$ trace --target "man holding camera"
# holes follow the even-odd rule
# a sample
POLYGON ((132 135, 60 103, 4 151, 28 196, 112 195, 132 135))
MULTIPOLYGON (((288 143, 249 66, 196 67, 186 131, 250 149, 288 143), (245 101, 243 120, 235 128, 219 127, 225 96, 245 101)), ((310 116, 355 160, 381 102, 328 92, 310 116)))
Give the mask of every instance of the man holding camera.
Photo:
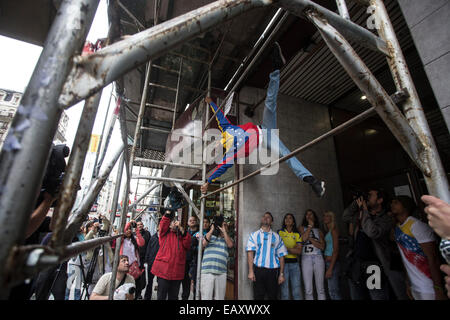
POLYGON ((165 213, 160 222, 160 228, 159 239, 160 247, 152 267, 151 273, 158 277, 158 285, 157 300, 178 300, 178 296, 180 289, 181 282, 185 274, 186 252, 189 250, 191 242, 191 235, 186 231, 175 217, 175 212, 171 209, 166 209, 165 213))
POLYGON ((367 288, 371 299, 374 300, 389 300, 389 284, 398 300, 407 300, 405 281, 404 275, 400 270, 395 270, 391 261, 397 249, 394 242, 390 238, 394 224, 393 220, 386 210, 387 200, 387 194, 381 189, 372 188, 367 194, 356 199, 355 201, 358 207, 356 222, 353 233, 354 239, 354 259, 359 260, 359 266, 360 275, 359 279, 351 279, 349 282, 352 300, 357 300, 362 299, 365 290, 367 277, 371 274, 367 273, 368 267, 373 265, 378 266, 381 270, 381 287, 367 288))
MULTIPOLYGON (((128 274, 129 268, 129 261, 127 255, 121 255, 119 258, 119 262, 115 281, 116 289, 127 283, 135 285, 135 282, 132 276, 128 274)), ((112 273, 110 272, 105 274, 100 278, 95 287, 89 300, 108 300, 109 296, 110 286, 112 273)), ((134 294, 126 294, 126 300, 134 300, 134 294)))
POLYGON ((224 300, 226 291, 227 271, 228 249, 233 247, 233 242, 227 232, 227 226, 222 215, 218 216, 215 216, 213 222, 209 231, 203 239, 202 244, 205 249, 203 256, 201 268, 201 278, 200 287, 202 300, 212 300, 214 292, 214 300, 224 300))

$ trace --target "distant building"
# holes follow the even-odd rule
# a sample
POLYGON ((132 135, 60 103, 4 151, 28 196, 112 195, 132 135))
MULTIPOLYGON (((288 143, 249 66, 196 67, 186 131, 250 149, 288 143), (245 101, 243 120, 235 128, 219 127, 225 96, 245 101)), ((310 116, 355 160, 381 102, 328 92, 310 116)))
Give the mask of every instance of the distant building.
MULTIPOLYGON (((23 93, 13 91, 4 89, 0 89, 0 150, 2 146, 11 123, 22 98, 23 93)), ((58 129, 53 141, 56 144, 61 144, 66 142, 65 136, 69 118, 64 111, 58 125, 58 129)))

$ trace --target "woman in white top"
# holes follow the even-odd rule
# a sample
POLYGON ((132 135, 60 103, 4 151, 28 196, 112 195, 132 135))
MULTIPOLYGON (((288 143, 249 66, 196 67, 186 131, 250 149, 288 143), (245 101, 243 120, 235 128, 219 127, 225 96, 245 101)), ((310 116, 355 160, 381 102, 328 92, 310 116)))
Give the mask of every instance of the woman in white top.
POLYGON ((317 293, 317 298, 320 300, 326 300, 324 285, 325 262, 324 261, 322 252, 325 248, 324 234, 319 228, 319 222, 316 214, 312 209, 307 209, 302 223, 298 228, 302 236, 303 243, 302 260, 302 272, 305 290, 305 296, 306 300, 313 300, 313 279, 314 277, 317 293))

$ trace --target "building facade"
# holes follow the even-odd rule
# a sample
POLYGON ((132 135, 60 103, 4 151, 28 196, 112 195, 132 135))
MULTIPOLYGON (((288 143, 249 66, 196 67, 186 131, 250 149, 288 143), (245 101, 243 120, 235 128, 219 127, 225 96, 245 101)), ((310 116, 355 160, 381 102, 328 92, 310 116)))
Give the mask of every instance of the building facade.
MULTIPOLYGON (((2 147, 11 123, 14 117, 16 111, 21 101, 23 93, 18 92, 5 89, 0 89, 0 149, 2 147)), ((66 142, 65 136, 69 118, 65 112, 63 112, 60 121, 58 125, 58 129, 53 141, 56 144, 62 144, 66 142)))

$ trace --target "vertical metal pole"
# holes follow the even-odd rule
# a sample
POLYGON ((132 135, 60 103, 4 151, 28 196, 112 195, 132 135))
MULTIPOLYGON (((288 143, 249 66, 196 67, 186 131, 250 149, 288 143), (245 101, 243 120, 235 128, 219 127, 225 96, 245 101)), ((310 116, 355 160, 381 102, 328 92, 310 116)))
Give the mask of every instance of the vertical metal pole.
MULTIPOLYGON (((194 190, 195 189, 191 188, 189 193, 189 197, 191 200, 192 202, 193 200, 194 190)), ((188 214, 189 219, 192 215, 192 208, 193 207, 189 206, 188 213, 188 214)))
POLYGON ((120 190, 121 181, 123 173, 124 165, 124 159, 122 154, 119 164, 116 178, 116 182, 112 203, 110 217, 110 227, 109 234, 111 234, 113 226, 115 221, 117 208, 118 199, 120 190))
POLYGON ((350 17, 349 12, 347 7, 346 2, 345 0, 336 0, 336 2, 339 13, 344 19, 351 20, 350 17))
POLYGON ((50 29, 41 55, 11 125, 0 155, 0 223, 2 227, 2 236, 0 250, 0 298, 6 298, 9 293, 9 285, 6 281, 7 277, 6 262, 14 245, 22 242, 30 215, 34 208, 49 157, 53 138, 56 132, 63 109, 56 107, 64 83, 72 65, 70 58, 82 47, 98 6, 99 0, 74 0, 63 2, 50 29), (21 201, 16 200, 20 194, 21 201))
POLYGON ((374 13, 379 26, 378 32, 381 38, 386 41, 391 55, 387 59, 397 90, 407 89, 409 97, 404 103, 403 108, 407 121, 422 141, 425 146, 427 156, 425 160, 428 164, 431 170, 429 175, 424 173, 424 177, 430 194, 434 195, 450 204, 450 193, 448 180, 437 149, 417 92, 410 74, 408 67, 385 6, 382 0, 370 0, 370 4, 376 8, 374 13))
POLYGON ((113 113, 112 117, 108 125, 108 133, 106 137, 105 144, 103 148, 102 148, 101 144, 99 147, 101 148, 99 159, 94 170, 93 177, 97 177, 102 164, 106 154, 113 131, 115 124, 119 114, 121 99, 119 96, 116 101, 116 106, 113 113))
POLYGON ((145 112, 147 95, 149 85, 148 85, 150 77, 152 62, 150 61, 147 65, 145 78, 143 90, 139 112, 134 135, 133 144, 131 151, 130 160, 130 172, 131 172, 134 161, 138 142, 141 128, 142 120, 144 116, 145 112))
POLYGON ((68 165, 61 188, 62 190, 58 198, 58 204, 55 209, 51 222, 52 238, 52 245, 54 248, 64 246, 63 236, 69 215, 75 201, 77 193, 77 189, 82 173, 87 151, 89 147, 89 141, 94 124, 102 92, 102 90, 85 101, 85 105, 81 116, 75 139, 73 145, 68 165))
MULTIPOLYGON (((201 271, 202 253, 203 231, 203 225, 205 210, 205 206, 206 198, 202 198, 200 205, 200 215, 199 236, 199 240, 197 262, 197 270, 196 293, 196 300, 200 300, 201 271)), ((203 146, 202 151, 202 182, 205 183, 206 181, 206 155, 205 157, 206 143, 205 134, 202 135, 204 140, 202 146, 203 146)), ((211 93, 211 68, 209 68, 208 73, 208 97, 211 93)), ((209 105, 205 101, 206 112, 205 117, 205 121, 208 121, 209 117, 209 105)))
MULTIPOLYGON (((130 180, 128 176, 124 187, 122 195, 122 200, 121 217, 119 229, 119 233, 123 233, 125 226, 127 218, 128 210, 128 194, 129 192, 130 180)), ((122 237, 116 239, 116 244, 115 251, 114 260, 110 285, 109 300, 112 300, 115 287, 115 281, 117 274, 118 265, 119 263, 120 249, 122 242, 122 237)), ((122 154, 122 160, 124 161, 125 155, 126 154, 122 154)))
POLYGON ((179 93, 180 87, 180 83, 182 71, 183 62, 183 58, 180 58, 180 63, 178 75, 177 88, 175 99, 173 114, 172 125, 172 131, 174 130, 176 117, 177 111, 179 93))
POLYGON ((102 132, 99 141, 98 147, 96 153, 96 157, 94 163, 93 171, 91 179, 95 178, 96 174, 96 169, 101 147, 104 137, 106 126, 106 124, 110 108, 113 95, 113 86, 111 86, 111 92, 108 104, 107 112, 106 112, 103 125, 102 132))

